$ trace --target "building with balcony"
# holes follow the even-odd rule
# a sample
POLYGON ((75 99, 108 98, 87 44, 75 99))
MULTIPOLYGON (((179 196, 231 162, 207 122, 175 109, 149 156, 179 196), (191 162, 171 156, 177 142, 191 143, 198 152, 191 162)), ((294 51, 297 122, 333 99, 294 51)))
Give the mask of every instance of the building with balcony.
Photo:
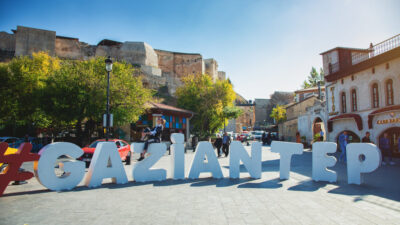
POLYGON ((359 142, 368 130, 371 134, 371 140, 378 145, 380 137, 382 137, 384 133, 388 133, 392 150, 395 155, 400 156, 398 145, 398 140, 400 133, 400 34, 374 45, 372 43, 368 48, 364 49, 338 47, 322 53, 326 84, 325 85, 325 90, 328 119, 327 124, 328 132, 327 139, 330 141, 337 141, 339 135, 344 131, 348 131, 350 142, 359 142))

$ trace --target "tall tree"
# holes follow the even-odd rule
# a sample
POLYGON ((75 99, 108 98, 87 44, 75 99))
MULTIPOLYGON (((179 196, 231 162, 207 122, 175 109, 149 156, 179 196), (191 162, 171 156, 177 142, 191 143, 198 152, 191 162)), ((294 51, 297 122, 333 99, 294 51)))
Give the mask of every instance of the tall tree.
POLYGON ((306 88, 315 87, 318 85, 318 81, 319 83, 320 81, 322 86, 324 83, 324 72, 322 68, 320 68, 320 72, 318 73, 316 69, 313 66, 310 72, 310 73, 310 74, 307 78, 303 83, 302 88, 306 88))
MULTIPOLYGON (((43 106, 45 113, 58 123, 53 123, 54 126, 59 126, 61 122, 65 124, 71 124, 75 125, 78 137, 82 137, 82 124, 87 121, 96 122, 102 121, 102 116, 105 112, 107 80, 103 56, 85 61, 64 61, 61 69, 52 75, 46 82, 46 87, 43 92, 42 97, 42 101, 48 103, 43 106)), ((110 110, 114 117, 114 125, 120 125, 135 122, 144 111, 144 104, 151 99, 151 92, 143 87, 140 78, 133 76, 134 69, 130 64, 114 62, 113 66, 113 70, 110 75, 110 110)))
POLYGON ((191 122, 193 126, 192 132, 197 135, 202 139, 206 139, 223 127, 224 123, 229 119, 236 117, 240 114, 234 107, 233 103, 235 99, 236 95, 231 84, 226 79, 225 81, 217 80, 214 84, 210 75, 191 75, 183 79, 184 86, 178 88, 176 92, 178 99, 178 106, 196 112, 191 122))
POLYGON ((274 119, 276 124, 277 124, 286 120, 286 110, 283 106, 279 105, 277 105, 277 106, 273 108, 271 113, 270 116, 270 117, 274 119))
MULTIPOLYGON (((0 113, 0 125, 5 126, 9 124, 19 125, 32 124, 40 128, 51 128, 56 133, 67 126, 74 127, 79 137, 82 131, 82 125, 86 122, 96 123, 102 121, 102 116, 105 112, 107 83, 104 58, 100 57, 84 61, 61 60, 42 52, 35 53, 30 57, 16 57, 8 63, 0 64, 0 81, 2 85, 0 89, 0 113)), ((132 65, 122 62, 115 62, 110 76, 110 109, 114 116, 114 124, 119 125, 136 121, 143 112, 145 103, 151 99, 151 92, 143 87, 140 77, 134 76, 135 70, 132 65)))
POLYGON ((41 52, 39 53, 33 53, 32 57, 26 56, 13 58, 10 62, 1 64, 0 67, 0 80, 1 84, 0 93, 1 104, 0 115, 0 123, 4 126, 11 126, 12 132, 11 130, 12 135, 15 135, 15 128, 18 126, 28 126, 45 127, 49 125, 49 119, 43 112, 41 106, 42 104, 38 98, 45 85, 45 80, 53 73, 60 69, 60 60, 52 57, 45 53, 41 52))

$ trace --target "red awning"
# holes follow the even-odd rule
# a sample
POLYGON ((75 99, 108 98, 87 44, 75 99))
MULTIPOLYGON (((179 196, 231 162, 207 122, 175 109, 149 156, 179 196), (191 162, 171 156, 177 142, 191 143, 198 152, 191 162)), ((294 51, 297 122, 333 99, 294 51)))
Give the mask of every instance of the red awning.
POLYGON ((378 114, 387 112, 396 110, 400 110, 400 105, 393 105, 391 106, 385 107, 374 111, 369 114, 368 117, 368 125, 369 129, 372 129, 373 127, 373 122, 372 124, 374 116, 378 114))
POLYGON ((333 117, 328 120, 328 131, 331 132, 332 132, 333 128, 333 122, 334 120, 347 119, 351 118, 355 120, 356 124, 357 124, 358 130, 362 130, 363 128, 362 119, 360 115, 356 114, 344 114, 337 116, 333 117))

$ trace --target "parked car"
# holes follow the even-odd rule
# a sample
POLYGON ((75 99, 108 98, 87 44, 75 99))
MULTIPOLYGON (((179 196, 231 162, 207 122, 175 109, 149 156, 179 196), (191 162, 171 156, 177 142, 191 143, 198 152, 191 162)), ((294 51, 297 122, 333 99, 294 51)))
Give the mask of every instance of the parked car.
POLYGON ((0 137, 0 142, 4 142, 8 143, 9 147, 12 148, 18 148, 19 146, 23 141, 20 139, 16 137, 0 137))
POLYGON ((240 141, 243 142, 248 141, 253 139, 252 135, 248 132, 243 132, 240 136, 240 141))
MULTIPOLYGON (((114 142, 116 145, 120 156, 122 161, 123 161, 127 164, 125 165, 130 165, 131 161, 131 158, 132 154, 130 145, 125 141, 124 140, 116 139, 109 139, 109 142, 114 142)), ((98 143, 105 142, 106 142, 105 139, 100 139, 93 142, 89 145, 81 149, 84 151, 84 155, 80 159, 86 163, 86 167, 89 167, 92 158, 95 150, 98 143)))
MULTIPOLYGON (((29 137, 28 139, 29 141, 32 145, 32 147, 31 152, 34 153, 38 153, 43 146, 44 146, 43 142, 44 141, 40 138, 29 137)), ((23 143, 25 139, 21 139, 21 140, 23 143)))
POLYGON ((263 136, 264 131, 255 131, 253 134, 254 138, 257 140, 261 140, 262 134, 263 136))

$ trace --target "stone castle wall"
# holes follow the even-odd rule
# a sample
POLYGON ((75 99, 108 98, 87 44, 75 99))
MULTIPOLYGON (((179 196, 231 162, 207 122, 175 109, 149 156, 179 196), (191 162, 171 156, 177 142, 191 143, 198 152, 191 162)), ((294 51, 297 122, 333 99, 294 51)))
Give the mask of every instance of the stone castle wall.
POLYGON ((201 55, 196 53, 190 54, 192 53, 185 53, 173 52, 161 50, 155 50, 158 56, 158 66, 166 76, 170 76, 174 77, 181 78, 190 74, 203 74, 202 65, 203 60, 201 55))
POLYGON ((104 39, 96 45, 91 45, 80 41, 76 38, 57 36, 55 31, 45 30, 19 26, 11 34, 4 32, 0 32, 0 61, 7 61, 16 56, 31 55, 33 52, 44 51, 48 52, 50 56, 56 56, 63 59, 82 60, 86 60, 98 56, 111 56, 114 60, 121 61, 125 61, 140 69, 143 76, 143 84, 149 88, 156 89, 162 86, 167 86, 170 94, 174 94, 176 90, 182 83, 181 78, 191 74, 201 74, 206 73, 212 76, 214 80, 221 78, 225 79, 225 74, 218 70, 218 65, 215 59, 209 59, 203 60, 202 55, 195 53, 183 53, 160 50, 155 50, 148 44, 144 42, 120 42, 104 39))

